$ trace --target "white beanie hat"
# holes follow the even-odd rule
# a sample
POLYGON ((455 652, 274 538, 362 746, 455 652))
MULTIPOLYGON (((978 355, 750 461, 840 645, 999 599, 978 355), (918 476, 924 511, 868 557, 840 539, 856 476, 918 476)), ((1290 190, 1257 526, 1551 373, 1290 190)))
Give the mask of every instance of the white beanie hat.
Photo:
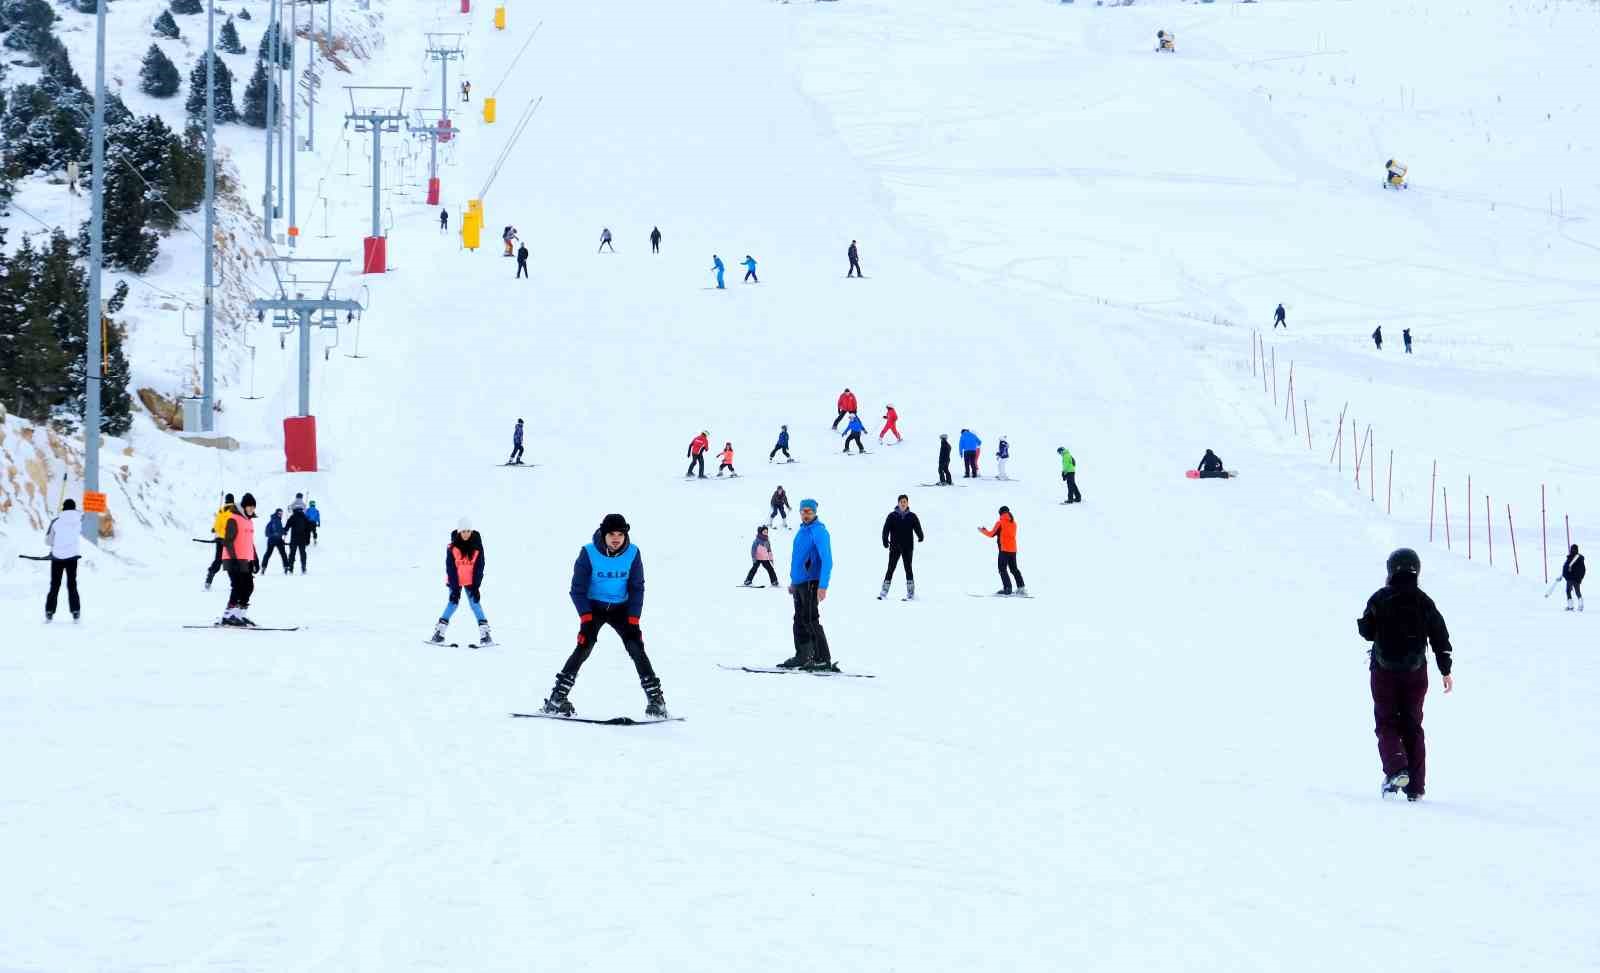
POLYGON ((468 517, 463 516, 459 521, 457 527, 457 531, 470 531, 473 529, 471 521, 468 517))

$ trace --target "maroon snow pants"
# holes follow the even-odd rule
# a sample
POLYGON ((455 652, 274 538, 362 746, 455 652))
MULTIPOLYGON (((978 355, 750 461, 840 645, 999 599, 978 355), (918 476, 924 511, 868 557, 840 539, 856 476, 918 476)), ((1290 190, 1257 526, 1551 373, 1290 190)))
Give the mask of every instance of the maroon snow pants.
POLYGON ((1409 769, 1410 782, 1406 789, 1407 794, 1423 794, 1425 789, 1426 751, 1423 727, 1423 706, 1428 687, 1428 672, 1425 666, 1412 671, 1391 671, 1375 668, 1370 672, 1370 686, 1374 705, 1375 729, 1383 773, 1390 776, 1402 769, 1409 769))

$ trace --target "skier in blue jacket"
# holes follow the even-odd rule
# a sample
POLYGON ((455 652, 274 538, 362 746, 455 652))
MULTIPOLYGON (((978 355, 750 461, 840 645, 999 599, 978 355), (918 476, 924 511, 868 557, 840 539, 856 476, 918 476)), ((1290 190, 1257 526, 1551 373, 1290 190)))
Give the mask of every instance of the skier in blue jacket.
POLYGON ((630 526, 621 514, 607 514, 589 543, 582 547, 576 559, 569 593, 581 623, 575 648, 557 677, 550 697, 543 702, 544 713, 570 717, 575 711, 568 697, 582 666, 589 656, 600 630, 608 624, 617 632, 635 667, 647 699, 646 717, 667 718, 662 686, 645 652, 641 626, 645 583, 641 556, 630 540, 630 526))
POLYGON ((756 274, 756 268, 757 264, 753 257, 747 254, 742 263, 746 269, 746 273, 744 279, 745 282, 754 282, 759 283, 759 279, 756 274))
POLYGON ((715 254, 713 256, 713 265, 711 269, 715 271, 717 279, 716 289, 725 289, 724 277, 725 267, 719 256, 715 254))
POLYGON ((982 444, 978 436, 968 429, 963 428, 960 433, 958 448, 962 455, 964 464, 964 478, 975 478, 979 477, 978 468, 978 452, 982 444))
POLYGON ((769 455, 769 463, 773 461, 777 453, 781 452, 786 456, 786 461, 791 463, 795 462, 789 452, 789 433, 786 424, 781 426, 776 443, 769 455))
POLYGON ((516 422, 513 433, 513 448, 506 465, 523 465, 524 420, 520 417, 516 422))
POLYGON ((795 536, 791 559, 791 582, 789 588, 794 604, 793 632, 795 653, 793 657, 779 664, 781 668, 802 668, 813 671, 839 671, 832 660, 828 643, 820 621, 820 604, 826 597, 833 564, 830 539, 827 529, 817 518, 817 500, 804 498, 799 505, 802 526, 795 536))
POLYGON ((288 552, 285 540, 286 531, 282 519, 283 513, 282 508, 276 508, 265 527, 265 534, 268 545, 267 552, 262 560, 260 573, 264 574, 266 569, 270 564, 275 551, 280 555, 286 575, 291 572, 288 552))
POLYGON ((861 453, 865 452, 861 437, 866 430, 864 425, 858 414, 852 413, 844 434, 845 438, 844 453, 848 454, 850 445, 853 441, 861 453))
POLYGON ((310 523, 312 528, 312 541, 314 545, 318 542, 318 535, 320 527, 320 513, 315 500, 309 502, 305 516, 310 523))

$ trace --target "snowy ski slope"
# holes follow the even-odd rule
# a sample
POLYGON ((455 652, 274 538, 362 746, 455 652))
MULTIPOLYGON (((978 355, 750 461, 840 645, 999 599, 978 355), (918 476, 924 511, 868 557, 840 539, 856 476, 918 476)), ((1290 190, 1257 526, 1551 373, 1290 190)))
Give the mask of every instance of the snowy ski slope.
MULTIPOLYGON (((1338 399, 1384 418, 1385 445, 1484 467, 1516 490, 1558 473, 1579 533, 1594 520, 1593 416, 1581 408, 1594 371, 1594 113, 1572 86, 1594 77, 1590 52, 1550 58, 1559 37, 1593 34, 1593 8, 1552 2, 1491 11, 1351 2, 1085 9, 1015 0, 940 5, 605 1, 512 8, 509 31, 437 4, 384 4, 386 49, 357 80, 428 87, 421 33, 466 29, 475 111, 536 22, 542 32, 499 93, 500 122, 469 116, 444 184, 453 211, 479 190, 524 104, 545 101, 487 197, 485 247, 465 253, 425 206, 393 202, 392 273, 373 282, 360 359, 316 356, 312 391, 324 471, 282 475, 276 424, 293 409, 292 344, 258 403, 233 402, 225 431, 248 443, 193 489, 193 528, 136 540, 86 578, 84 625, 38 625, 39 586, 0 588, 9 651, 0 658, 0 857, 0 969, 1200 970, 1577 970, 1594 968, 1599 668, 1586 622, 1543 599, 1526 540, 1522 578, 1429 546, 1414 502, 1389 519, 1323 464, 1338 399), (608 511, 626 514, 647 567, 646 642, 679 723, 630 729, 508 720, 546 695, 576 631, 566 588, 577 549, 608 511), (1457 692, 1429 695, 1430 793, 1418 806, 1380 802, 1358 612, 1397 545, 1413 544, 1457 642, 1457 692), (820 502, 837 560, 824 618, 836 658, 873 681, 746 675, 717 664, 772 664, 790 654, 788 598, 736 588, 776 484, 820 502), (200 591, 210 507, 221 489, 255 492, 267 513, 304 489, 325 513, 309 577, 264 576, 251 615, 297 634, 183 631, 221 611, 225 594, 200 591), (421 645, 443 602, 441 548, 463 514, 485 531, 485 606, 501 647, 475 652, 421 645), (1281 425, 1248 372, 1248 335, 1281 299, 1291 311, 1278 356, 1297 358, 1319 419, 1311 453, 1281 425), (878 602, 881 520, 903 491, 924 521, 917 603, 878 602), (1011 444, 1013 481, 931 489, 939 431, 1011 444), (828 425, 841 388, 855 389, 867 424, 895 404, 906 443, 846 459, 828 425), (1014 510, 1031 601, 992 601, 994 544, 977 533, 1003 503, 1014 510), (701 428, 738 450, 739 480, 684 483, 683 448, 701 428), (1233 482, 1189 482, 1180 475, 1209 446, 1247 474, 1233 482), (496 235, 509 222, 529 241, 533 278, 515 282, 496 235), (1084 505, 1062 507, 1055 446, 1077 454, 1084 505), (1411 163, 1415 188, 1396 197, 1376 185, 1390 154, 1411 163), (520 415, 536 470, 500 468, 520 415), (800 463, 771 468, 764 457, 784 421, 800 463), (1418 107, 1384 105, 1403 56, 1418 107), (1381 365, 1366 357, 1375 313, 1394 331, 1381 365), (843 279, 849 240, 859 239, 868 280, 843 279), (1148 51, 1158 26, 1179 34, 1175 57, 1148 51), (1565 185, 1565 221, 1542 206, 1547 186, 1565 185), (1418 331, 1418 355, 1396 359, 1405 321, 1418 331), (760 260, 760 286, 737 283, 746 252, 760 260), (729 264, 727 292, 712 290, 711 253, 729 264), (594 253, 606 225, 618 252, 594 253)), ((307 241, 304 254, 356 255, 370 199, 332 121, 320 134, 335 239, 307 241)), ((572 695, 581 716, 639 715, 644 700, 619 644, 606 633, 572 695)))

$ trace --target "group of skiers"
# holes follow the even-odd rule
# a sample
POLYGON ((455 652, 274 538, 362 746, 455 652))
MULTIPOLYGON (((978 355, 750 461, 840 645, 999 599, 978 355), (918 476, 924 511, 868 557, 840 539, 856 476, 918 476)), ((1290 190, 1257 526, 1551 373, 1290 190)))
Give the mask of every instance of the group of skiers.
POLYGON ((256 501, 252 494, 246 492, 238 503, 230 492, 214 515, 212 526, 214 556, 206 574, 204 588, 209 591, 218 572, 226 570, 230 587, 228 603, 220 621, 221 625, 251 627, 255 625, 246 615, 254 589, 256 576, 264 574, 275 552, 280 555, 285 574, 293 574, 296 559, 302 574, 307 573, 307 548, 317 542, 320 525, 320 513, 314 500, 308 502, 302 493, 296 493, 286 523, 282 507, 274 510, 265 528, 267 550, 264 558, 258 554, 252 520, 256 519, 256 501))
MULTIPOLYGON (((1274 314, 1273 330, 1282 327, 1287 330, 1285 305, 1279 303, 1276 308, 1274 314)), ((1404 328, 1402 332, 1405 354, 1413 353, 1411 328, 1404 328)), ((1381 324, 1370 334, 1376 348, 1381 351, 1383 339, 1381 324)))

